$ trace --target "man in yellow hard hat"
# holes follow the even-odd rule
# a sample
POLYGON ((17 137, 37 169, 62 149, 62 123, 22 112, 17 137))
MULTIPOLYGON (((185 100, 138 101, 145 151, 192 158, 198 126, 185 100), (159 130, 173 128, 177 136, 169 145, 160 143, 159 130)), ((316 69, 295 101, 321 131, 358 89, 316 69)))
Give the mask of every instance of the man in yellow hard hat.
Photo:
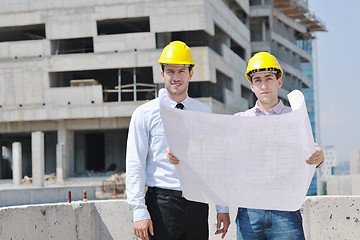
MULTIPOLYGON (((284 114, 292 111, 290 107, 285 106, 278 98, 278 90, 282 85, 282 80, 283 72, 276 58, 272 55, 266 52, 258 52, 249 60, 245 76, 250 83, 251 89, 257 97, 257 101, 254 107, 246 111, 235 114, 241 116, 252 116, 275 115, 284 114)), ((303 231, 302 218, 299 210, 293 212, 289 211, 266 210, 258 209, 239 208, 236 219, 237 229, 237 239, 249 239, 254 240, 261 239, 276 239, 303 240, 305 239, 303 231)), ((322 149, 317 146, 316 151, 306 162, 309 164, 315 164, 318 168, 322 164, 324 157, 322 149)))
MULTIPOLYGON (((160 115, 159 102, 157 98, 138 107, 133 113, 129 128, 126 158, 126 187, 127 201, 133 212, 133 230, 135 235, 142 239, 171 240, 207 240, 209 232, 208 225, 208 204, 190 201, 183 197, 180 182, 175 170, 175 166, 168 162, 166 149, 168 146, 160 115), (145 193, 145 186, 149 187, 145 193)), ((204 104, 188 96, 188 86, 193 74, 194 61, 189 47, 181 41, 174 41, 164 48, 160 57, 161 75, 164 81, 170 105, 179 109, 206 112, 210 112, 209 108, 204 104)), ((217 206, 218 233, 222 233, 224 238, 230 223, 228 208, 217 206)))

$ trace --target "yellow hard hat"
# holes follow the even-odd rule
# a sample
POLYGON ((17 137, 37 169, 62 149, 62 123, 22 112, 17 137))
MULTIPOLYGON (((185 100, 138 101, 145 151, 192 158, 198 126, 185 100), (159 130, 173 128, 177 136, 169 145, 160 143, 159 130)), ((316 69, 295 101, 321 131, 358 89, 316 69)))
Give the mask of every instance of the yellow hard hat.
POLYGON ((158 61, 159 64, 180 64, 196 66, 192 56, 190 49, 184 42, 180 41, 174 41, 170 43, 163 49, 163 50, 161 55, 158 61))
POLYGON ((282 78, 283 72, 277 60, 274 56, 267 52, 258 52, 249 60, 246 71, 245 76, 251 84, 251 77, 256 73, 266 71, 264 72, 269 72, 280 75, 278 76, 282 78))

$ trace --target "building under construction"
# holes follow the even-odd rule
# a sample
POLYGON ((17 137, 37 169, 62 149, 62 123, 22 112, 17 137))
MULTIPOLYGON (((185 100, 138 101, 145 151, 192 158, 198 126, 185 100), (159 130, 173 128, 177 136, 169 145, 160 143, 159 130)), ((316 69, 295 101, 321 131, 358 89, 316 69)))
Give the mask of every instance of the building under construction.
POLYGON ((0 141, 2 148, 0 171, 0 179, 12 179, 14 175, 22 177, 55 173, 59 182, 71 177, 87 176, 89 172, 125 171, 125 155, 127 131, 131 115, 136 107, 157 96, 157 91, 163 86, 159 66, 157 62, 163 47, 173 40, 182 40, 190 46, 196 63, 193 79, 189 88, 189 95, 207 104, 214 113, 231 114, 254 106, 255 98, 244 75, 247 60, 257 51, 267 51, 277 57, 284 71, 284 83, 279 92, 280 98, 286 102, 287 95, 291 90, 311 87, 310 79, 302 73, 301 64, 305 62, 311 63, 313 58, 302 43, 311 42, 316 31, 325 31, 325 26, 310 10, 306 1, 302 0, 140 0, 65 0, 59 1, 3 0, 0 4, 0 141), (21 165, 14 168, 13 155, 13 143, 20 143, 21 165))

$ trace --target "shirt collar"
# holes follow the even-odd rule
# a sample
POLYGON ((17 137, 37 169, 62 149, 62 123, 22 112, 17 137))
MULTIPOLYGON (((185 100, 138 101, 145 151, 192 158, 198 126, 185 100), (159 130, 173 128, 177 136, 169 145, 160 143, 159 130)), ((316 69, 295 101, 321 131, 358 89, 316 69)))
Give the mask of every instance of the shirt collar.
MULTIPOLYGON (((189 103, 190 99, 188 95, 181 103, 184 105, 184 109, 189 109, 189 103)), ((170 98, 169 97, 170 105, 173 109, 174 107, 175 109, 175 107, 177 103, 177 102, 173 100, 170 98)))
MULTIPOLYGON (((277 115, 281 114, 281 113, 285 106, 281 100, 279 100, 278 104, 277 104, 272 108, 269 109, 268 114, 269 115, 277 115)), ((266 115, 260 108, 258 104, 258 102, 257 100, 255 107, 255 114, 258 115, 266 115)))

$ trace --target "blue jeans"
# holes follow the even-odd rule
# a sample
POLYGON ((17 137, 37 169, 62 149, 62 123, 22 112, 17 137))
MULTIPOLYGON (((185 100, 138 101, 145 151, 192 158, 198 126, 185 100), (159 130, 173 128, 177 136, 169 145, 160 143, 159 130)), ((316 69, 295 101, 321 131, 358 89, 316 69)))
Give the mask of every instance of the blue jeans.
POLYGON ((302 223, 302 219, 301 215, 300 210, 291 212, 292 211, 286 211, 266 210, 256 209, 238 208, 238 211, 236 219, 237 229, 237 240, 264 240, 268 239, 281 240, 305 240, 302 223))

